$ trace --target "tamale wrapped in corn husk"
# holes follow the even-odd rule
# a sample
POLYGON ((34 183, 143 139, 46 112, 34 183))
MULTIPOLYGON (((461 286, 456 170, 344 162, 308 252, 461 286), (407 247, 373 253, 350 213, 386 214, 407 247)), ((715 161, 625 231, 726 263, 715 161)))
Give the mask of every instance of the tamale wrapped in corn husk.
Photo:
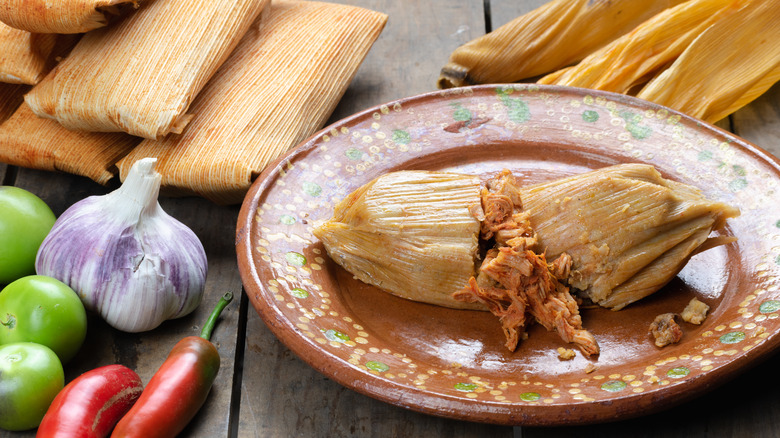
POLYGON ((470 208, 480 209, 480 182, 477 177, 457 174, 419 171, 404 171, 384 175, 363 186, 348 196, 335 207, 333 218, 316 228, 314 233, 324 244, 330 257, 361 280, 404 298, 454 308, 481 308, 477 305, 458 301, 451 297, 452 293, 463 288, 475 273, 480 224, 470 208))
MULTIPOLYGON (((115 163, 129 152, 142 139, 123 133, 100 133, 76 131, 70 131, 64 128, 55 121, 36 116, 23 102, 13 115, 0 125, 0 162, 23 167, 51 171, 61 171, 87 177, 105 186, 118 173, 115 163)), ((23 97, 19 96, 20 103, 23 97)))
POLYGON ((57 35, 49 34, 37 34, 13 28, 0 21, 0 82, 33 85, 39 82, 52 66, 48 63, 50 54, 54 48, 57 35))
MULTIPOLYGON (((665 179, 650 165, 627 163, 545 183, 519 188, 516 192, 522 205, 522 221, 530 223, 542 254, 549 260, 570 258, 570 268, 561 269, 568 284, 602 306, 617 310, 658 290, 675 276, 693 254, 733 240, 722 236, 710 237, 710 233, 723 227, 727 219, 739 215, 738 210, 725 204, 708 200, 696 188, 665 179)), ((321 240, 332 259, 360 279, 404 298, 455 307, 447 298, 466 287, 478 261, 471 242, 477 238, 477 223, 490 213, 480 195, 481 186, 477 178, 444 174, 450 183, 431 186, 440 173, 403 172, 398 176, 392 173, 380 177, 350 195, 335 208, 334 217, 315 229, 314 234, 321 240), (453 261, 453 253, 460 255, 453 261)))
POLYGON ((211 0, 207 2, 195 2, 184 0, 155 0, 141 3, 139 9, 116 24, 86 33, 69 55, 24 98, 36 115, 55 119, 68 129, 101 132, 124 132, 151 139, 159 139, 171 132, 180 132, 193 115, 186 113, 191 102, 232 51, 266 4, 268 0, 211 0))
POLYGON ((0 21, 19 29, 37 33, 66 34, 81 33, 107 25, 109 16, 119 15, 124 5, 130 5, 137 6, 138 0, 78 0, 74 1, 30 0, 0 0, 0 21))
POLYGON ((552 259, 565 252, 573 259, 569 285, 586 293, 591 300, 602 306, 617 310, 658 290, 669 281, 683 268, 689 257, 697 252, 730 241, 727 237, 709 237, 712 230, 721 230, 726 220, 739 215, 739 210, 726 204, 708 200, 694 187, 663 178, 651 165, 629 164, 615 166, 542 184, 520 188, 523 209, 530 215, 530 220, 548 257, 552 259))
POLYGON ((553 73, 538 80, 540 84, 561 85, 603 90, 626 94, 635 87, 651 79, 658 71, 672 63, 690 44, 694 39, 715 22, 730 13, 736 11, 746 0, 691 0, 662 11, 640 25, 635 29, 588 56, 576 65, 553 73))
POLYGON ((553 0, 534 10, 517 18, 498 28, 457 48, 451 55, 448 62, 442 69, 438 82, 440 88, 489 83, 502 83, 513 82, 551 72, 579 61, 616 38, 632 30, 638 25, 664 9, 681 3, 686 0, 649 0, 645 1, 627 0, 596 1, 590 0, 553 0))
POLYGON ((638 97, 658 103, 711 123, 717 122, 750 102, 762 94, 780 79, 780 4, 775 1, 749 0, 738 10, 718 20, 690 44, 671 66, 653 79, 638 93, 638 97))
POLYGON ((353 6, 307 1, 274 1, 268 10, 249 31, 229 59, 193 103, 192 109, 197 115, 180 135, 172 136, 160 141, 145 141, 118 164, 123 178, 137 158, 158 157, 156 170, 162 175, 163 190, 170 194, 198 194, 220 204, 233 204, 241 202, 253 180, 271 161, 321 128, 339 101, 373 43, 382 31, 387 18, 384 14, 353 6))

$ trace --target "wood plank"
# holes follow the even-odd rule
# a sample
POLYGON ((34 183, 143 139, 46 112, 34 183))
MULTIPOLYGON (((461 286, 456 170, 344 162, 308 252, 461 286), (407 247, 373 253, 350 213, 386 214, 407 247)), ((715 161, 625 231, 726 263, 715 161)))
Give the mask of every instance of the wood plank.
POLYGON ((748 105, 735 113, 732 117, 734 133, 771 153, 776 157, 780 157, 780 84, 775 84, 770 90, 748 105))
MULTIPOLYGON (((205 405, 182 435, 188 437, 208 437, 227 436, 232 401, 231 396, 235 362, 236 342, 239 331, 239 300, 241 296, 241 283, 237 268, 234 245, 235 225, 239 207, 226 208, 214 205, 205 200, 196 198, 162 198, 159 202, 165 211, 191 228, 201 240, 207 252, 209 270, 203 303, 191 314, 176 320, 166 322, 152 331, 137 334, 121 332, 112 328, 95 314, 89 314, 87 339, 76 358, 66 365, 66 380, 69 381, 87 370, 108 364, 119 363, 134 369, 146 384, 165 359, 173 346, 183 337, 200 334, 200 328, 224 291, 232 291, 237 298, 223 313, 212 338, 220 353, 222 360, 219 373, 205 405)), ((20 169, 15 185, 34 192, 48 203, 57 216, 75 202, 88 196, 105 194, 114 187, 103 187, 85 178, 57 173, 20 169)), ((0 437, 34 437, 34 431, 23 433, 0 432, 0 437)))
MULTIPOLYGON (((453 421, 409 411, 359 394, 332 381, 304 363, 278 341, 251 308, 248 317, 241 392, 238 437, 333 436, 450 436, 456 437, 512 436, 512 428, 453 421)), ((398 2, 389 0, 348 0, 339 2, 352 4, 387 13, 389 18, 386 28, 373 47, 330 120, 334 121, 369 107, 404 97, 435 90, 439 71, 451 52, 459 45, 482 33, 484 28, 481 2, 461 0, 457 1, 398 2)))

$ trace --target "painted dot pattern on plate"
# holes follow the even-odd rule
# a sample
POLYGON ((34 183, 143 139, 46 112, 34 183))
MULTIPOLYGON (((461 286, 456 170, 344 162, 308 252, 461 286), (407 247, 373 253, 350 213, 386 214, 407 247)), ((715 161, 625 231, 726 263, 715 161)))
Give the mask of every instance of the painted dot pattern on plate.
MULTIPOLYGON (((780 190, 767 168, 750 155, 739 153, 728 134, 704 135, 680 116, 661 107, 635 108, 627 98, 580 95, 520 84, 491 90, 456 89, 440 91, 440 97, 449 103, 435 118, 423 108, 396 103, 380 106, 373 113, 349 126, 334 127, 313 140, 319 161, 288 163, 279 176, 272 192, 256 210, 257 234, 253 240, 258 262, 273 272, 273 280, 262 286, 272 302, 301 336, 343 361, 347 366, 394 381, 398 386, 454 397, 504 404, 543 405, 587 403, 655 391, 664 387, 683 384, 706 372, 725 366, 736 357, 762 345, 778 333, 780 310, 780 218, 768 210, 779 204, 780 190), (660 348, 656 359, 646 363, 572 370, 576 383, 530 372, 507 373, 505 380, 483 378, 478 369, 464 367, 456 361, 432 364, 413 351, 394 351, 384 346, 364 321, 355 320, 344 305, 318 282, 328 257, 317 245, 312 230, 318 220, 328 219, 336 202, 402 157, 410 161, 424 156, 432 146, 431 133, 445 131, 465 145, 475 142, 480 131, 498 132, 521 137, 538 135, 551 125, 596 150, 609 143, 622 158, 652 163, 677 178, 702 187, 706 194, 740 207, 743 216, 760 215, 772 217, 755 234, 754 247, 760 251, 744 261, 756 276, 752 292, 739 298, 737 304, 703 323, 690 347, 669 356, 660 348), (660 149, 645 147, 646 140, 662 135, 668 147, 660 149), (394 124, 393 114, 411 115, 402 126, 394 124), (762 190, 752 190, 758 180, 762 182, 762 190)), ((734 230, 744 229, 740 217, 734 221, 734 230)))

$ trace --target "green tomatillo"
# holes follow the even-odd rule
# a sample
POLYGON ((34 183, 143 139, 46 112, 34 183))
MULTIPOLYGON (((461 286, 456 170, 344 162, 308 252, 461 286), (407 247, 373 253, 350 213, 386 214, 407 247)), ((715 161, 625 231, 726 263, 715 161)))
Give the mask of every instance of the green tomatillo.
POLYGON ((64 388, 64 374, 62 365, 55 353, 47 347, 39 344, 24 342, 0 345, 0 428, 12 431, 20 431, 34 428, 39 425, 53 399, 64 388))
POLYGON ((34 194, 21 188, 10 186, 0 186, 0 242, 0 285, 9 283, 21 277, 35 273, 35 259, 40 245, 55 223, 56 217, 48 205, 34 194))
POLYGON ((40 275, 31 275, 16 280, 0 291, 0 345, 18 342, 32 342, 44 345, 52 349, 58 356, 62 363, 67 363, 79 350, 86 336, 87 318, 85 309, 76 292, 64 283, 56 279, 40 275))

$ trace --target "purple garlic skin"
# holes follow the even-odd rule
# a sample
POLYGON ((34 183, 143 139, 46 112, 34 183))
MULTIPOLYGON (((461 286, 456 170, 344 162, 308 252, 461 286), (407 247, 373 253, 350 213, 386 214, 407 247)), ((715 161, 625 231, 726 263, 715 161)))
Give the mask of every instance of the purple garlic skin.
POLYGON ((153 196, 145 202, 128 202, 115 194, 123 189, 130 180, 130 175, 121 189, 104 196, 92 196, 76 203, 62 214, 41 246, 36 261, 37 273, 57 278, 72 287, 79 295, 86 308, 100 314, 111 326, 126 332, 140 332, 154 329, 164 321, 189 314, 200 304, 205 287, 207 264, 205 251, 200 241, 192 230, 163 211, 158 202, 159 177, 153 196))

